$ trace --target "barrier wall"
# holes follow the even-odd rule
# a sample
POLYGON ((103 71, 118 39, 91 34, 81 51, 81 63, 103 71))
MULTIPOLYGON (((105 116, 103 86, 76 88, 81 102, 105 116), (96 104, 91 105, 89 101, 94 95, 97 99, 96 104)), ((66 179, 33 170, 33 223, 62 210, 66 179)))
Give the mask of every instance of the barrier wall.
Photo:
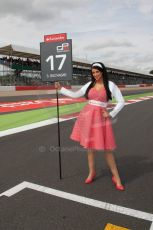
MULTIPOLYGON (((21 91, 36 90, 55 90, 55 87, 53 86, 0 86, 0 92, 9 91, 9 92, 12 91, 21 91)), ((69 89, 72 87, 70 86, 64 86, 65 88, 69 89)))
POLYGON ((15 87, 16 91, 33 90, 52 90, 56 88, 53 86, 17 86, 15 87))
POLYGON ((0 91, 4 92, 7 91, 16 91, 16 87, 14 86, 0 86, 0 91))

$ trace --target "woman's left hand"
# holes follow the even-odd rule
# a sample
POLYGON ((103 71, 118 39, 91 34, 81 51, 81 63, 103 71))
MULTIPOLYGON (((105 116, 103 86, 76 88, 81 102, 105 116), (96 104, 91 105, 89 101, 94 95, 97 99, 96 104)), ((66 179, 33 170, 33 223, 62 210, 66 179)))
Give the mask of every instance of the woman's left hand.
POLYGON ((110 117, 110 115, 108 111, 104 110, 103 113, 103 117, 106 118, 110 117))

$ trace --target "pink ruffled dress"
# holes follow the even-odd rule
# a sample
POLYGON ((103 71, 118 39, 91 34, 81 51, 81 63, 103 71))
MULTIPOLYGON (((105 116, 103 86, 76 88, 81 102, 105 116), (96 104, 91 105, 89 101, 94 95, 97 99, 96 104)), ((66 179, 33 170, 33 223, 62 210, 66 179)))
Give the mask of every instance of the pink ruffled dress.
MULTIPOLYGON (((105 111, 106 109, 99 106, 91 104, 87 104, 82 110, 79 115, 77 119, 73 128, 72 133, 70 137, 73 141, 78 141, 82 147, 89 149, 102 150, 114 150, 116 147, 111 121, 111 118, 104 118, 102 114, 104 109, 105 111)), ((88 99, 90 100, 94 100, 107 103, 107 100, 106 92, 105 88, 98 90, 94 88, 91 88, 88 94, 88 99)))

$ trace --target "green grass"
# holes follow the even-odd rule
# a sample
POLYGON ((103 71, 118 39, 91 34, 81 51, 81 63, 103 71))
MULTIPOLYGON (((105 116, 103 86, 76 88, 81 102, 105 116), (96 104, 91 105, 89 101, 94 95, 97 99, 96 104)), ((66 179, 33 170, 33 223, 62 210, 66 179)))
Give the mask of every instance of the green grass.
MULTIPOLYGON (((28 111, 24 112, 20 112, 2 115, 0 117, 0 131, 25 125, 49 119, 55 117, 57 117, 57 111, 56 107, 50 107, 52 108, 47 108, 35 110, 28 111)), ((60 106, 60 107, 59 111, 60 115, 72 114, 71 113, 79 112, 85 104, 85 102, 83 103, 77 103, 68 105, 60 106)))
MULTIPOLYGON (((50 108, 46 108, 35 110, 14 113, 1 115, 0 118, 0 131, 1 131, 17 127, 22 126, 27 124, 31 124, 37 122, 49 119, 55 117, 57 117, 57 111, 56 107, 52 107, 50 108)), ((77 103, 73 104, 65 105, 59 107, 59 111, 60 115, 64 115, 73 113, 78 112, 83 108, 86 103, 87 102, 82 102, 84 103, 77 103)), ((134 95, 124 96, 125 100, 136 99, 143 96, 153 96, 153 92, 149 93, 147 93, 134 95)), ((115 102, 115 100, 111 101, 114 102, 115 102)))
POLYGON ((153 92, 149 92, 149 93, 138 94, 134 95, 124 96, 124 99, 127 100, 136 99, 140 97, 151 96, 153 96, 153 92))

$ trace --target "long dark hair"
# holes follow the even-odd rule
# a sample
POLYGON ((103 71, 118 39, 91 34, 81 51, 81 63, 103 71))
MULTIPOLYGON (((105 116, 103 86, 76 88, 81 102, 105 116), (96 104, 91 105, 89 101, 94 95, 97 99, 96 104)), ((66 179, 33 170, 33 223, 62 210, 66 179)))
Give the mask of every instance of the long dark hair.
POLYGON ((91 81, 92 81, 90 85, 88 87, 85 93, 85 96, 88 100, 88 93, 91 88, 94 87, 95 83, 96 83, 96 81, 92 74, 92 70, 93 68, 98 70, 103 73, 103 80, 104 86, 106 90, 107 97, 107 101, 110 100, 112 100, 112 97, 110 89, 109 90, 108 76, 105 65, 103 63, 99 62, 94 62, 93 64, 92 62, 91 69, 91 74, 92 78, 91 81), (96 67, 96 63, 98 63, 100 66, 97 65, 96 67), (100 67, 101 66, 103 67, 100 67))

